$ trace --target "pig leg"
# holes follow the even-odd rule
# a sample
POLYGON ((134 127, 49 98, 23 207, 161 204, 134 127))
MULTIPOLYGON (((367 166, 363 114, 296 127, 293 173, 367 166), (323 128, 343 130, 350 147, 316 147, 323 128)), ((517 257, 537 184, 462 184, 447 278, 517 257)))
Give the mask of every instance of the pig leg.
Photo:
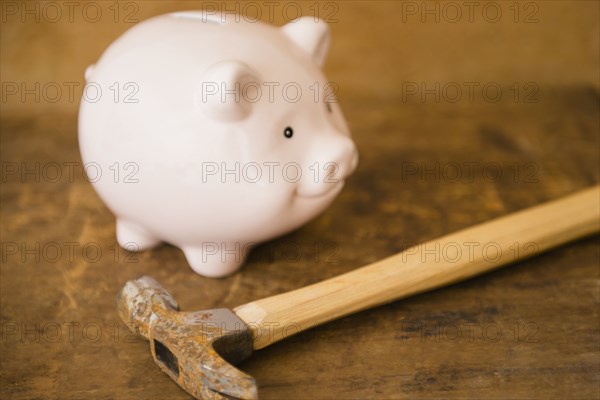
POLYGON ((182 249, 192 269, 197 273, 204 276, 214 278, 224 277, 233 273, 239 269, 244 262, 248 247, 241 243, 230 243, 206 242, 199 246, 183 247, 182 249))
POLYGON ((122 219, 117 219, 116 226, 116 232, 117 240, 120 246, 127 250, 134 251, 141 251, 149 249, 161 243, 161 241, 149 233, 143 228, 136 224, 122 219))

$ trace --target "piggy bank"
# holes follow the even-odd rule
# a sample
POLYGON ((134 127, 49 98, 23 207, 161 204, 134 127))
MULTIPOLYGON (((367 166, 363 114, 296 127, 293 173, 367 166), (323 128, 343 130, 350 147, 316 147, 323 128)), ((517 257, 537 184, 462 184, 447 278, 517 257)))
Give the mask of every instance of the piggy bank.
POLYGON ((194 271, 208 277, 221 277, 233 273, 242 265, 251 247, 297 228, 321 213, 341 191, 345 180, 356 167, 358 156, 340 107, 335 99, 336 85, 327 81, 321 70, 330 44, 329 29, 323 21, 304 17, 279 27, 230 15, 224 17, 191 11, 161 15, 137 24, 112 43, 97 62, 86 70, 86 84, 79 112, 79 141, 81 154, 89 180, 101 198, 116 217, 117 242, 126 249, 141 251, 165 242, 180 248, 194 271))

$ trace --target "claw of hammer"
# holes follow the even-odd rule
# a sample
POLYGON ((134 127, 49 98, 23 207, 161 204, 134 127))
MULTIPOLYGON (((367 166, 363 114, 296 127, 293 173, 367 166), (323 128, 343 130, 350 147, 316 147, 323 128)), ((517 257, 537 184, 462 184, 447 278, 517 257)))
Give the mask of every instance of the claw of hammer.
POLYGON ((203 399, 224 399, 228 398, 257 399, 257 391, 255 379, 230 365, 242 361, 252 354, 252 337, 247 325, 235 314, 226 308, 191 312, 181 312, 173 297, 152 278, 144 276, 127 283, 117 296, 117 305, 119 315, 132 331, 145 337, 149 340, 152 356, 162 370, 193 396, 203 399))

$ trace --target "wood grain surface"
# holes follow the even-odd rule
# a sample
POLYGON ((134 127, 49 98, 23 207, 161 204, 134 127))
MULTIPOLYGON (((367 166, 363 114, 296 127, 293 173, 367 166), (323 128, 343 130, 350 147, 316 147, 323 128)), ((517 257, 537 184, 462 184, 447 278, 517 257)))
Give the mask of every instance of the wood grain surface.
MULTIPOLYGON (((482 83, 493 81, 495 70, 504 95, 495 103, 481 96, 472 101, 465 97, 456 102, 403 95, 402 82, 422 82, 403 69, 400 57, 385 47, 378 48, 376 63, 351 50, 353 41, 365 43, 368 32, 345 25, 366 12, 383 19, 386 11, 361 5, 341 7, 346 16, 335 29, 346 32, 332 42, 345 52, 335 51, 326 73, 332 81, 343 80, 339 97, 361 155, 359 167, 333 205, 318 218, 293 233, 260 246, 251 253, 247 265, 234 276, 214 281, 194 274, 178 249, 167 245, 143 253, 129 253, 115 245, 114 219, 83 176, 77 144, 77 108, 48 106, 29 116, 25 102, 20 113, 3 110, 0 122, 2 171, 0 229, 2 245, 1 288, 0 397, 4 399, 186 399, 190 397, 154 365, 146 342, 130 335, 115 313, 115 294, 126 281, 147 273, 163 284, 186 310, 233 307, 310 284, 352 270, 419 243, 598 183, 600 179, 600 97, 596 81, 555 80, 510 74, 490 67, 498 59, 476 59, 490 71, 489 78, 472 78, 482 83), (532 103, 514 99, 513 82, 538 84, 532 103), (360 79, 371 72, 367 82, 384 81, 372 91, 360 79), (375 65, 387 65, 380 71, 368 71, 375 65)), ((456 285, 355 314, 289 338, 257 352, 239 367, 257 378, 261 398, 345 399, 384 398, 429 399, 597 399, 600 395, 599 241, 597 235, 497 271, 456 285)), ((576 24, 564 27, 551 20, 542 20, 546 29, 578 30, 576 24)), ((578 64, 564 67, 564 74, 577 74, 578 64)), ((386 25, 391 37, 398 32, 392 21, 386 25)), ((468 73, 455 79, 469 82, 468 73)), ((454 79, 441 77, 442 85, 454 79)), ((509 64, 519 66, 517 56, 509 64)))

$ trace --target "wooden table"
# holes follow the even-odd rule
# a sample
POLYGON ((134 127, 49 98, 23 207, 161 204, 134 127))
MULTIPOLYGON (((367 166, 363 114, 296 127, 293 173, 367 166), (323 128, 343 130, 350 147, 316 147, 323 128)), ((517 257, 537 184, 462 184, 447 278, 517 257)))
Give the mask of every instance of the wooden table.
MULTIPOLYGON (((400 99, 375 100, 367 97, 347 99, 345 105, 361 155, 360 167, 332 208, 300 230, 255 249, 242 272, 220 281, 195 276, 178 249, 168 246, 133 255, 114 246, 114 220, 75 165, 71 183, 67 163, 79 163, 74 115, 45 115, 35 119, 2 119, 2 162, 26 163, 33 170, 38 162, 40 175, 7 175, 2 187, 2 398, 188 398, 153 364, 145 341, 131 337, 116 317, 114 295, 124 282, 144 273, 155 277, 174 293, 184 310, 236 305, 302 286, 361 266, 416 243, 592 185, 598 181, 598 94, 586 89, 544 91, 543 101, 533 105, 516 105, 511 102, 457 106, 403 103, 400 99), (457 180, 449 173, 453 165, 472 165, 472 174, 457 180), (51 163, 61 166, 64 174, 55 183, 51 163)), ((598 394, 598 237, 590 238, 468 282, 344 318, 262 350, 240 367, 257 378, 262 398, 595 398, 598 394)))
MULTIPOLYGON (((152 275, 171 291, 184 310, 230 307, 320 281, 398 252, 408 246, 593 185, 599 181, 599 91, 589 85, 540 85, 535 102, 525 103, 507 95, 497 102, 483 100, 451 102, 404 98, 396 88, 383 93, 362 90, 359 83, 339 96, 361 155, 360 166, 332 207, 305 227, 255 249, 241 272, 227 279, 211 280, 194 274, 177 248, 166 246, 134 255, 115 246, 114 219, 82 175, 76 136, 76 115, 73 111, 41 113, 35 116, 3 114, 1 121, 2 156, 1 227, 2 243, 0 397, 8 399, 185 399, 189 396, 160 371, 151 359, 147 342, 130 335, 115 313, 115 294, 126 281, 143 274, 152 275)), ((476 279, 354 315, 301 334, 257 352, 239 367, 255 377, 263 399, 288 398, 393 398, 590 399, 599 397, 599 237, 591 237, 476 279)))

